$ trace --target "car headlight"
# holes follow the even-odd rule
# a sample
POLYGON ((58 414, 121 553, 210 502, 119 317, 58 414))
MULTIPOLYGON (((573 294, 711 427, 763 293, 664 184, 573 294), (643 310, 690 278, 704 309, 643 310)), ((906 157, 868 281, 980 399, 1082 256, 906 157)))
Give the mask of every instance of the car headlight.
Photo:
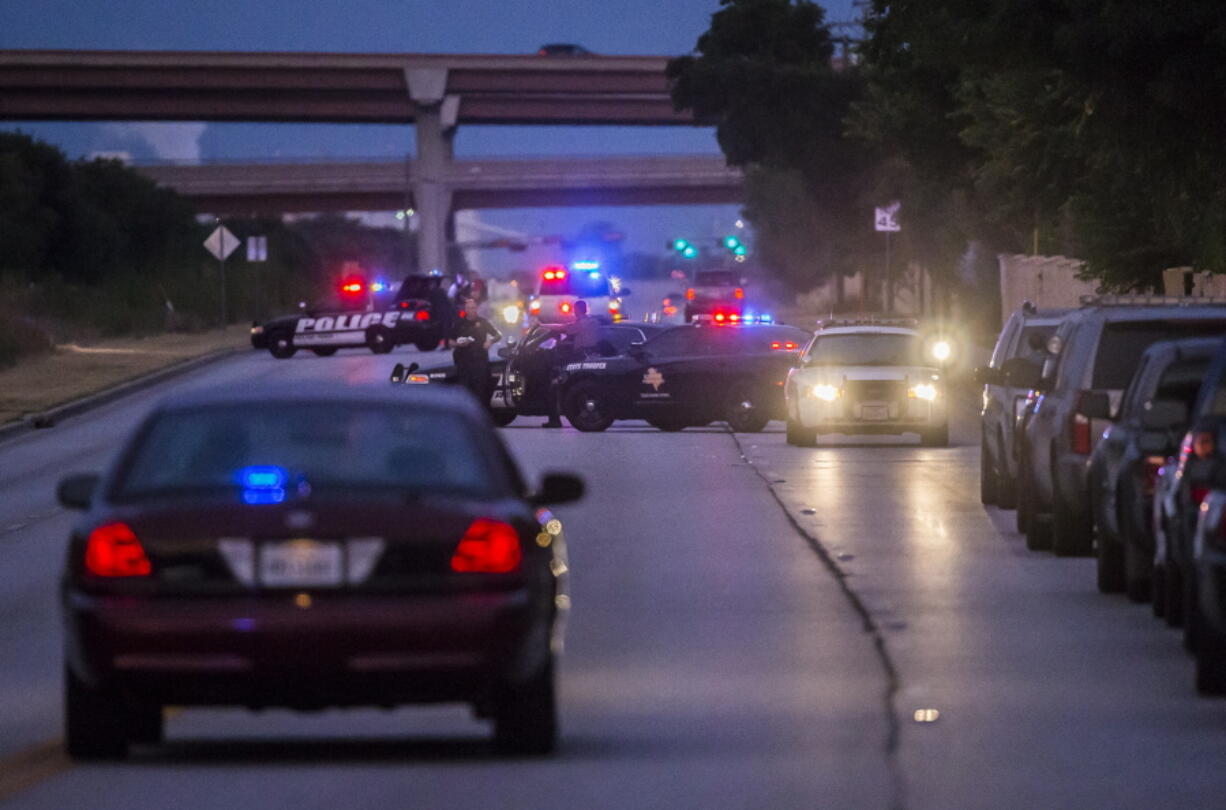
POLYGON ((827 402, 832 402, 839 398, 840 394, 840 390, 835 386, 827 384, 820 384, 812 387, 812 395, 817 398, 827 402))
POLYGON ((505 306, 502 310, 502 316, 505 322, 509 324, 517 323, 520 319, 521 315, 519 306, 513 304, 505 306))
POLYGON ((933 357, 940 362, 945 362, 952 356, 953 350, 953 346, 949 341, 941 339, 934 342, 931 346, 930 350, 933 357))
POLYGON ((250 333, 253 335, 258 335, 264 333, 264 327, 259 325, 251 326, 250 333))
POLYGON ((910 397, 928 401, 932 401, 936 399, 938 394, 937 389, 933 384, 923 383, 911 387, 908 392, 910 397))

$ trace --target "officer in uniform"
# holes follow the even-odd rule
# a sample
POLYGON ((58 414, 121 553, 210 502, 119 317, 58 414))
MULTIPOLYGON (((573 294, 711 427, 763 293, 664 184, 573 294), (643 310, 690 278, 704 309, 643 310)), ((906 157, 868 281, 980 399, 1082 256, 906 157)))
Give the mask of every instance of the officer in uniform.
POLYGON ((482 404, 488 406, 490 401, 489 380, 490 376, 488 352, 489 348, 501 339, 502 335, 492 324, 478 314, 476 301, 469 296, 462 300, 452 334, 453 358, 456 367, 459 383, 469 390, 482 404))
POLYGON ((587 302, 581 299, 574 302, 573 311, 575 320, 564 328, 554 351, 554 362, 551 371, 550 393, 548 397, 549 409, 548 421, 541 425, 545 428, 562 428, 560 417, 560 378, 566 364, 583 360, 597 351, 599 336, 597 321, 589 315, 587 302))

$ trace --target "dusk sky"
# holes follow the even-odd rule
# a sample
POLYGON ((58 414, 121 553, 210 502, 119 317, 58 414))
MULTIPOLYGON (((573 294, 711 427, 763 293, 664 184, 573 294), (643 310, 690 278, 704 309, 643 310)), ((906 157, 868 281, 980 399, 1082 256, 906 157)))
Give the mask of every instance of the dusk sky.
MULTIPOLYGON (((673 55, 690 51, 719 5, 717 0, 616 0, 609 2, 558 2, 554 0, 451 0, 445 3, 414 0, 354 0, 344 3, 304 3, 291 0, 216 0, 206 3, 165 0, 111 0, 83 5, 77 0, 0 0, 0 48, 391 52, 530 53, 546 42, 578 43, 597 53, 673 55)), ((73 158, 96 151, 127 151, 137 159, 225 159, 361 157, 400 157, 412 150, 412 127, 394 125, 25 123, 10 125, 58 144, 73 158)), ((458 130, 456 156, 581 154, 718 153, 712 130, 694 128, 530 127, 464 127, 458 130)), ((671 235, 707 236, 736 219, 736 206, 582 208, 481 212, 483 221, 528 233, 568 233, 592 219, 611 220, 627 233, 627 249, 657 252, 671 235)), ((852 19, 851 0, 833 0, 825 4, 830 21, 852 19)))

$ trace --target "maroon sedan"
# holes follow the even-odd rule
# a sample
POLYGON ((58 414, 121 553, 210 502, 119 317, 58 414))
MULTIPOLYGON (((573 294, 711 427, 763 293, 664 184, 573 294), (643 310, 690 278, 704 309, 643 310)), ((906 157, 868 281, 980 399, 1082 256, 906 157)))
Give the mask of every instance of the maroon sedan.
POLYGON ((581 498, 583 482, 569 475, 546 475, 539 490, 530 492, 484 411, 462 391, 410 386, 369 388, 265 389, 199 394, 164 402, 140 425, 105 475, 73 475, 60 483, 59 499, 86 513, 71 536, 62 588, 67 634, 65 677, 66 747, 77 758, 122 758, 131 744, 160 742, 166 705, 225 705, 298 708, 466 701, 493 721, 495 745, 506 752, 548 753, 557 739, 553 667, 566 608, 565 553, 560 524, 543 506, 581 498))

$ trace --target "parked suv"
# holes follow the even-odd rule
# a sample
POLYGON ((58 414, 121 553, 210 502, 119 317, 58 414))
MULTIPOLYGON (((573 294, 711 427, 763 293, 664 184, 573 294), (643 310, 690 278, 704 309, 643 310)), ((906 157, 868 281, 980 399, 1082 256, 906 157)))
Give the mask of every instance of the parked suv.
POLYGON ((1027 524, 1028 546, 1049 546, 1059 555, 1088 554, 1094 547, 1087 483, 1088 459, 1115 411, 1145 349, 1158 341, 1226 334, 1226 305, 1206 303, 1199 299, 1105 296, 1087 300, 1084 307, 1066 317, 1048 344, 1049 356, 1033 385, 1042 392, 1027 425, 1021 447, 1031 509, 1031 517, 1027 524))
POLYGON ((1014 427, 1018 423, 1029 389, 1015 386, 1010 373, 1019 364, 1013 361, 1020 358, 1031 364, 1042 364, 1048 339, 1054 334, 1061 319, 1071 311, 1067 309, 1039 309, 1029 300, 1012 313, 1002 330, 987 366, 976 370, 975 381, 984 385, 981 418, 981 503, 1008 509, 1016 508, 1018 468, 1015 453, 1014 427))

